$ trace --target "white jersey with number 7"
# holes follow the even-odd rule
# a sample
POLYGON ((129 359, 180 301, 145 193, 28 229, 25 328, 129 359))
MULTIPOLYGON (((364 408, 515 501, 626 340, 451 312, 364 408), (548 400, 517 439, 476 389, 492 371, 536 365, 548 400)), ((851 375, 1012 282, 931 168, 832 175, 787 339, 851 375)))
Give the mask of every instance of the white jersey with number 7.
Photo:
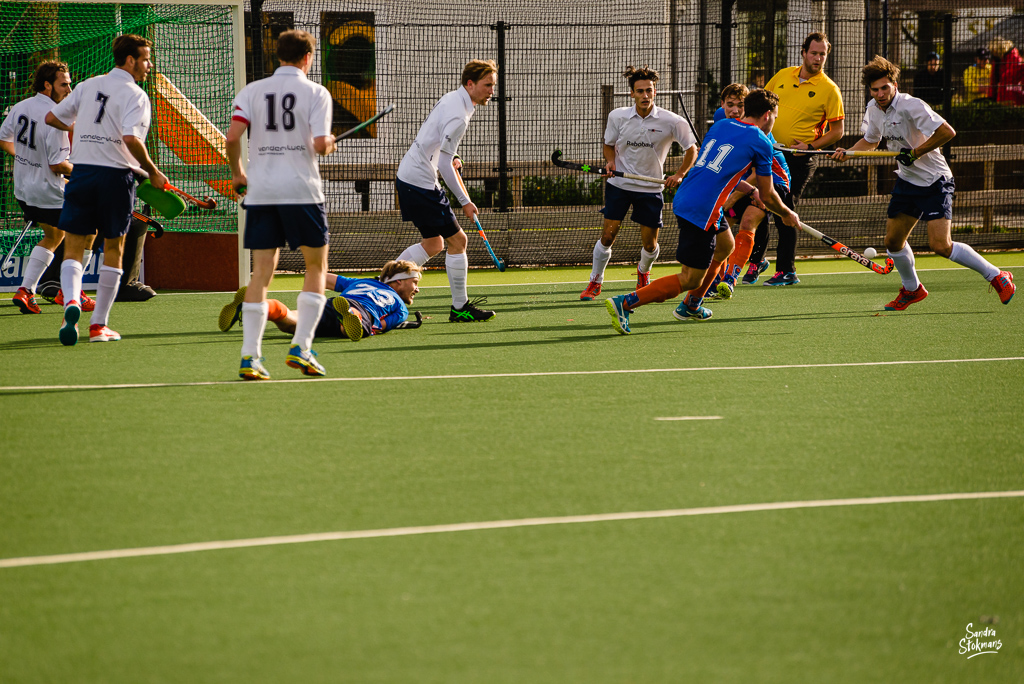
POLYGON ((331 134, 333 102, 326 88, 309 80, 298 67, 280 66, 270 77, 248 84, 235 98, 232 119, 248 125, 249 164, 246 172, 248 186, 245 205, 318 204, 325 202, 313 139, 331 134))
POLYGON ((52 109, 52 114, 64 124, 75 126, 70 161, 75 165, 83 164, 117 168, 138 168, 138 163, 124 144, 123 136, 131 135, 145 141, 151 121, 150 103, 146 94, 135 82, 132 75, 122 68, 114 68, 107 74, 88 79, 74 89, 72 93, 52 109))

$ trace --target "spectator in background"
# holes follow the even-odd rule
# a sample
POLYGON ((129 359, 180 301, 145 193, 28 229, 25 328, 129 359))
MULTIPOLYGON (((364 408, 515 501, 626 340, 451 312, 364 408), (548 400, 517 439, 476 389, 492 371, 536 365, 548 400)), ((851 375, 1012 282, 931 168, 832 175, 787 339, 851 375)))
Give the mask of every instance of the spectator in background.
POLYGON ((945 80, 944 70, 940 67, 940 56, 935 51, 927 54, 925 66, 918 70, 913 80, 914 96, 933 106, 943 104, 943 91, 945 80))
POLYGON ((1001 37, 997 37, 990 42, 989 46, 994 62, 991 74, 991 85, 990 96, 998 102, 1005 105, 1015 106, 1024 104, 1024 64, 1018 51, 1012 42, 1001 37))
POLYGON ((964 71, 963 78, 965 93, 965 102, 970 103, 990 98, 990 87, 992 68, 990 62, 991 52, 986 48, 982 47, 976 52, 974 65, 970 66, 964 71))

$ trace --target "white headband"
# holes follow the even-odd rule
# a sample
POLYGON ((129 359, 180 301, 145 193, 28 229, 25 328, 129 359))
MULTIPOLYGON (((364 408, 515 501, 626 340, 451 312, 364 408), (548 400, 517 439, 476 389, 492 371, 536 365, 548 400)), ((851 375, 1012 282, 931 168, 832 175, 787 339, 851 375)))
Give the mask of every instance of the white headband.
POLYGON ((420 274, 417 270, 417 272, 402 272, 398 273, 383 281, 385 284, 397 281, 408 279, 420 278, 420 274))

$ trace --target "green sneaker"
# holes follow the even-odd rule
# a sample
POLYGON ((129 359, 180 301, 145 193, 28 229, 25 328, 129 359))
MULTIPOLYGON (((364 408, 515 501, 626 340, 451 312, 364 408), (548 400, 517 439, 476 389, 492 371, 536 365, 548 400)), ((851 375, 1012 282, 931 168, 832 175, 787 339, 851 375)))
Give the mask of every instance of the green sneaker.
POLYGON ((237 290, 231 303, 224 306, 220 312, 218 324, 219 328, 222 332, 227 332, 240 320, 241 314, 241 307, 247 288, 244 286, 237 290))

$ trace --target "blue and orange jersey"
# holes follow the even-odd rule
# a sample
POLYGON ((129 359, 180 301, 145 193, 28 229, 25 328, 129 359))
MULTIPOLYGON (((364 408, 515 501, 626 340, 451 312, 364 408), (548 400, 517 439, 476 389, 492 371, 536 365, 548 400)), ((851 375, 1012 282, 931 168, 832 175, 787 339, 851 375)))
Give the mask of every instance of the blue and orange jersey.
MULTIPOLYGON (((790 189, 790 175, 789 168, 784 155, 780 150, 773 149, 772 171, 773 179, 773 184, 784 186, 787 190, 790 189)), ((772 133, 766 134, 773 147, 778 143, 772 133)))
POLYGON ((684 179, 673 199, 673 210, 676 215, 706 230, 714 230, 722 218, 722 206, 739 181, 747 176, 752 167, 758 176, 772 176, 773 148, 769 138, 756 126, 733 119, 725 119, 713 125, 706 135, 702 148, 694 167, 684 179))
POLYGON ((371 334, 378 334, 390 330, 408 318, 408 310, 406 305, 391 287, 374 279, 357 279, 344 277, 339 275, 334 289, 351 302, 357 303, 372 316, 371 327, 371 334))

